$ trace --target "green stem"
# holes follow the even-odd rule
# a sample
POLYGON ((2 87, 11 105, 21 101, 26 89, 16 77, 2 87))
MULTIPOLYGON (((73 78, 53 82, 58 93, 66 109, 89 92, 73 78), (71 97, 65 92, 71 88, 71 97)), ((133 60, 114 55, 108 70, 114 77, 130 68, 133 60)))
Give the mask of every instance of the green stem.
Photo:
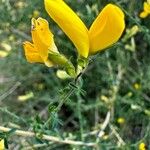
POLYGON ((70 96, 74 93, 75 89, 73 86, 70 90, 64 97, 60 102, 56 109, 56 112, 58 112, 61 108, 63 104, 67 101, 70 96))
POLYGON ((50 51, 48 57, 48 59, 54 63, 54 64, 64 68, 69 75, 74 78, 76 77, 75 67, 73 65, 64 55, 54 52, 50 51))
POLYGON ((77 100, 78 98, 77 105, 78 116, 80 127, 80 132, 81 140, 84 141, 83 132, 83 122, 81 110, 81 99, 82 99, 80 95, 80 91, 78 92, 77 93, 77 100))

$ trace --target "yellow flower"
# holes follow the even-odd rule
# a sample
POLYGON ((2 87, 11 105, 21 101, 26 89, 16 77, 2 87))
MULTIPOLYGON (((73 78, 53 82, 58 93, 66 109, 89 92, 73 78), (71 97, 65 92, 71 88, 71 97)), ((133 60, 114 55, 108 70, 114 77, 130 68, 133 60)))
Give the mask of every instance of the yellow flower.
POLYGON ((72 41, 74 43, 78 50, 79 54, 80 54, 85 57, 89 56, 88 55, 89 49, 89 42, 88 31, 85 25, 84 24, 71 8, 65 4, 66 3, 62 0, 45 0, 45 4, 46 10, 51 17, 62 29, 72 41))
POLYGON ((91 26, 89 30, 87 29, 85 25, 82 21, 72 9, 62 0, 44 0, 46 10, 50 16, 60 27, 71 40, 73 42, 77 49, 79 54, 80 55, 86 58, 90 55, 96 53, 101 50, 110 46, 116 42, 117 42, 121 35, 125 27, 124 14, 120 8, 112 4, 107 4, 101 12, 91 26))
POLYGON ((133 87, 135 87, 133 88, 137 90, 141 89, 141 84, 137 83, 134 83, 133 87))
POLYGON ((6 51, 2 50, 0 50, 0 58, 3 58, 8 56, 10 54, 6 51))
POLYGON ((119 117, 117 120, 117 123, 120 124, 124 124, 125 123, 125 119, 123 117, 119 117))
POLYGON ((102 138, 104 139, 102 140, 108 140, 109 136, 110 135, 104 134, 102 138))
POLYGON ((23 102, 24 102, 34 97, 34 93, 33 92, 29 92, 24 95, 19 95, 18 97, 18 101, 23 102))
POLYGON ((48 23, 45 19, 41 18, 38 18, 37 20, 33 18, 32 21, 32 28, 31 30, 33 43, 27 42, 29 41, 24 42, 25 55, 28 61, 28 62, 32 63, 37 62, 44 63, 49 67, 53 66, 53 64, 48 58, 48 53, 51 51, 58 53, 57 47, 56 47, 53 39, 53 35, 49 29, 49 27, 48 23))
POLYGON ((109 102, 109 98, 107 96, 103 95, 101 95, 100 98, 101 100, 107 103, 109 102))
POLYGON ((150 3, 148 2, 144 2, 143 6, 143 10, 140 14, 141 19, 142 18, 146 18, 150 13, 150 3))
POLYGON ((34 10, 33 13, 33 18, 35 18, 39 17, 40 13, 38 10, 34 10))
POLYGON ((0 139, 0 150, 4 150, 5 146, 4 148, 4 140, 2 139, 0 139))
POLYGON ((127 95, 128 97, 132 97, 133 93, 132 92, 128 92, 127 95))
POLYGON ((139 144, 139 150, 146 150, 146 146, 144 142, 143 142, 139 144))

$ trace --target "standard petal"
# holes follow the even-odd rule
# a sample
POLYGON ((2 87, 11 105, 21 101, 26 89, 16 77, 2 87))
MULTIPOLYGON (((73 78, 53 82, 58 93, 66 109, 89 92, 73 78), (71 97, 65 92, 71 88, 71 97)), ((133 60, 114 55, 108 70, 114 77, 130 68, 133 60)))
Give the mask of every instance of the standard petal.
POLYGON ((29 42, 24 42, 23 45, 25 51, 25 55, 28 62, 33 63, 38 62, 43 63, 43 61, 39 54, 38 54, 37 50, 33 44, 29 42))
POLYGON ((31 30, 33 42, 36 46, 38 50, 39 55, 41 56, 44 61, 46 61, 48 57, 48 52, 49 50, 53 51, 58 52, 53 39, 53 35, 50 30, 49 27, 48 23, 45 19, 41 18, 38 18, 37 20, 33 18, 32 21, 32 32, 31 30))
POLYGON ((118 41, 118 40, 122 34, 125 27, 124 14, 120 8, 112 4, 108 4, 108 5, 104 7, 104 8, 95 20, 90 28, 89 32, 90 44, 90 54, 93 54, 101 50, 102 50, 118 41))
POLYGON ((63 0, 44 0, 45 2, 45 6, 46 10, 50 16, 60 27, 71 40, 73 42, 77 49, 79 54, 84 57, 87 57, 89 52, 89 42, 88 31, 86 27, 79 17, 73 11, 63 0))
POLYGON ((144 2, 144 11, 148 13, 150 13, 150 4, 146 2, 144 2))
POLYGON ((144 11, 140 13, 140 17, 142 18, 146 18, 148 15, 148 13, 144 11))

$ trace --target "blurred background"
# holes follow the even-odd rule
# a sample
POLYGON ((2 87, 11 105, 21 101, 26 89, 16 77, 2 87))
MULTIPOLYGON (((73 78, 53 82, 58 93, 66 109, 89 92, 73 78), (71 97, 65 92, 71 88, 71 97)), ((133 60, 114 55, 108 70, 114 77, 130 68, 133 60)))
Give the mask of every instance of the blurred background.
MULTIPOLYGON (((60 52, 66 55, 75 65, 77 56, 76 49, 72 43, 47 14, 44 7, 43 1, 39 0, 34 1, 28 0, 0 0, 0 126, 4 126, 12 128, 18 128, 24 130, 32 130, 38 133, 43 133, 64 138, 68 137, 75 140, 89 142, 94 142, 98 140, 99 146, 102 150, 129 149, 137 150, 141 142, 144 143, 147 149, 150 149, 150 83, 150 16, 144 19, 138 17, 143 8, 143 0, 129 0, 75 0, 77 1, 66 0, 67 4, 75 11, 86 24, 88 28, 104 6, 110 2, 118 5, 124 10, 126 17, 126 29, 119 42, 108 49, 92 57, 90 65, 80 80, 78 86, 74 87, 75 91, 68 99, 57 114, 53 113, 54 109, 60 102, 61 98, 67 94, 71 86, 72 79, 62 80, 56 76, 57 68, 48 68, 41 64, 31 64, 26 61, 23 48, 23 42, 27 40, 31 42, 30 26, 32 17, 37 18, 42 17, 48 20, 55 39, 55 42, 60 52), (97 135, 102 125, 109 110, 111 107, 111 116, 109 123, 102 136, 98 139, 97 135)), ((86 150, 95 148, 82 146, 66 145, 55 143, 48 143, 38 137, 34 138, 28 138, 15 136, 12 132, 12 136, 7 136, 6 144, 11 150, 24 149, 54 149, 58 150, 65 149, 82 149, 86 150)), ((5 135, 0 130, 0 139, 5 135)))

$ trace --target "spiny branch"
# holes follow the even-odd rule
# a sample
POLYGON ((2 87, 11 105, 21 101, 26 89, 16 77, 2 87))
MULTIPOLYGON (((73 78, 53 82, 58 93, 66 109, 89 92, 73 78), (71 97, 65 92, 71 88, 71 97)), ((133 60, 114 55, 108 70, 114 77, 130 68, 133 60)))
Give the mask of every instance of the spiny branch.
MULTIPOLYGON (((91 143, 87 143, 80 141, 76 141, 67 139, 66 137, 66 139, 62 139, 58 137, 48 135, 44 134, 41 136, 42 141, 43 140, 51 141, 53 142, 63 144, 76 145, 80 146, 95 147, 96 145, 95 143, 89 142, 91 143)), ((15 135, 27 137, 36 137, 37 135, 36 133, 29 131, 20 130, 16 130, 14 133, 15 135)), ((8 132, 13 129, 10 128, 7 128, 2 126, 0 126, 0 131, 7 132, 8 132)))

